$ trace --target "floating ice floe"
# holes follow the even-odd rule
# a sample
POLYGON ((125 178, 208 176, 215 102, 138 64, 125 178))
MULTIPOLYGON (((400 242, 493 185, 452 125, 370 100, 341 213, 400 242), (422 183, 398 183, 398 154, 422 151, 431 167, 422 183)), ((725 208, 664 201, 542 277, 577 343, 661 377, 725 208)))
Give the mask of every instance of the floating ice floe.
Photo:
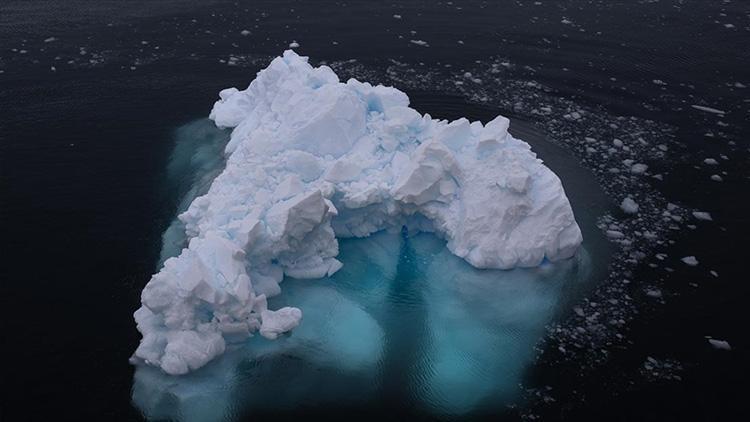
POLYGON ((706 158, 705 160, 704 158, 704 163, 708 165, 717 165, 719 164, 717 160, 713 158, 706 158))
POLYGON ((625 197, 621 203, 620 208, 627 214, 634 214, 638 213, 639 209, 639 207, 637 203, 631 198, 629 197, 625 197))
POLYGON ((711 215, 709 212, 701 211, 694 211, 692 213, 695 218, 699 220, 707 221, 711 221, 713 220, 711 215))
POLYGON ((725 114, 725 111, 718 109, 710 107, 698 105, 691 105, 692 108, 702 111, 715 114, 719 114, 721 115, 725 114))
POLYGON ((709 338, 708 341, 712 347, 716 349, 730 351, 731 349, 730 343, 724 340, 721 340, 709 338))
POLYGON ((699 262, 695 257, 696 256, 688 256, 681 258, 681 261, 687 265, 690 266, 696 266, 700 263, 699 262))
POLYGON ((631 173, 636 174, 641 174, 645 173, 648 168, 647 164, 637 163, 632 165, 631 169, 631 173))
POLYGON ((134 314, 142 338, 132 360, 156 366, 170 374, 183 374, 196 369, 224 352, 227 342, 242 341, 256 331, 272 339, 300 324, 301 310, 290 307, 275 311, 267 309, 266 298, 279 294, 283 276, 312 279, 329 276, 341 268, 337 237, 365 237, 382 230, 431 232, 445 239, 449 250, 477 268, 505 269, 537 266, 545 260, 555 261, 572 257, 583 239, 559 178, 538 160, 528 144, 508 134, 509 119, 499 116, 485 125, 464 118, 451 122, 433 119, 410 108, 408 96, 395 88, 371 85, 352 79, 343 84, 328 66, 315 67, 289 49, 262 71, 246 90, 224 89, 209 116, 219 127, 234 128, 226 148, 227 165, 203 196, 197 197, 179 218, 185 225, 188 244, 177 257, 168 259, 142 291, 142 306, 134 314))

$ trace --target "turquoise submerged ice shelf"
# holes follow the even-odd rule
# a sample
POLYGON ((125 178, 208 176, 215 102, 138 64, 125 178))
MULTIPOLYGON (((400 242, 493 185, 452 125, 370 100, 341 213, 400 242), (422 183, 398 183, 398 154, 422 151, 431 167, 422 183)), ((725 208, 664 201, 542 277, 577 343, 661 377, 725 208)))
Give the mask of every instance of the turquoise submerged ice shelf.
MULTIPOLYGON (((281 294, 268 302, 274 308, 295 304, 305 315, 299 327, 273 341, 257 336, 229 345, 225 354, 196 371, 180 376, 169 376, 156 367, 140 365, 136 367, 132 400, 147 418, 195 421, 232 419, 262 411, 285 412, 310 406, 372 407, 382 403, 439 415, 501 410, 516 398, 523 373, 534 356, 534 346, 544 333, 544 326, 593 284, 599 271, 606 266, 606 246, 594 224, 604 200, 590 176, 565 154, 549 144, 521 121, 513 125, 544 156, 545 160, 563 179, 586 240, 575 257, 533 268, 509 270, 478 270, 450 252, 443 241, 432 234, 380 233, 361 239, 341 239, 339 259, 345 264, 333 277, 315 280, 284 279, 281 294)), ((219 158, 229 135, 205 119, 181 127, 176 133, 176 144, 168 168, 168 185, 183 197, 174 210, 180 214, 195 197, 202 194, 225 163, 219 158)), ((182 223, 176 218, 164 235, 162 260, 178 253, 186 240, 182 223)))
POLYGON ((572 292, 578 292, 590 278, 591 266, 588 253, 583 248, 575 258, 530 269, 500 270, 477 270, 449 252, 444 241, 430 234, 402 235, 382 232, 365 239, 342 240, 340 258, 345 266, 330 278, 318 280, 284 280, 282 294, 271 301, 277 307, 293 303, 302 310, 305 319, 294 331, 273 341, 257 336, 244 343, 230 347, 223 357, 194 372, 177 378, 150 366, 137 367, 132 400, 151 419, 220 420, 248 412, 292 410, 303 406, 328 405, 348 406, 383 401, 438 414, 464 414, 476 411, 500 409, 516 396, 523 371, 534 355, 533 348, 547 324, 572 292))

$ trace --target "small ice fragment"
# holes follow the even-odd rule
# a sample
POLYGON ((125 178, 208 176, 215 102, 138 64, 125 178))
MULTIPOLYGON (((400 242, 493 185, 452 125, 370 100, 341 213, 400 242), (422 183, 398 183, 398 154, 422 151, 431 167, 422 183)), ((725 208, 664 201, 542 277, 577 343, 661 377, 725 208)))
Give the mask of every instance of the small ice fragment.
POLYGON ((45 43, 53 42, 57 40, 57 38, 55 37, 49 37, 44 40, 45 43))
POLYGON ((715 349, 722 350, 731 351, 731 347, 729 343, 727 341, 723 340, 711 339, 711 337, 708 341, 715 349))
POLYGON ((647 164, 637 163, 633 164, 631 168, 631 172, 634 174, 641 174, 645 172, 648 168, 647 164))
POLYGON ((624 234, 622 232, 615 230, 608 230, 607 229, 606 234, 609 238, 615 239, 624 238, 624 234))
POLYGON ((692 266, 697 266, 699 262, 695 257, 696 256, 687 256, 682 258, 681 257, 681 261, 687 265, 692 266))
POLYGON ((722 182, 723 180, 724 179, 720 176, 716 174, 715 174, 711 176, 710 175, 710 179, 717 182, 722 182))
POLYGON ((718 165, 718 161, 716 159, 712 158, 706 158, 704 161, 705 164, 710 165, 718 165))
POLYGON ((692 108, 702 111, 715 114, 724 114, 726 113, 722 110, 721 110, 714 108, 704 106, 696 105, 691 105, 692 108))
POLYGON ((295 41, 293 41, 293 42, 289 44, 289 48, 297 48, 301 45, 295 41))
POLYGON ((247 29, 243 30, 239 33, 243 36, 247 36, 251 34, 252 33, 248 30, 247 29))
POLYGON ((263 310, 261 313, 261 322, 260 333, 263 337, 274 340, 281 334, 291 330, 299 325, 302 315, 300 309, 292 307, 285 307, 276 311, 268 310, 263 310))
POLYGON ((662 292, 658 289, 647 289, 646 291, 646 295, 653 298, 661 298, 662 296, 662 292))
POLYGON ((398 14, 394 14, 393 17, 395 19, 402 19, 402 16, 398 14))
POLYGON ((712 217, 711 217, 710 213, 702 211, 694 211, 692 214, 696 219, 706 221, 712 221, 712 217))
POLYGON ((426 41, 420 40, 410 40, 411 43, 416 45, 425 47, 429 47, 429 45, 426 41))
POLYGON ((639 207, 637 203, 631 198, 630 197, 626 197, 622 202, 620 206, 621 209, 627 214, 634 214, 638 213, 639 209, 639 207))
POLYGON ((613 145, 616 147, 620 148, 623 147, 624 144, 623 143, 620 139, 614 139, 613 141, 613 145))

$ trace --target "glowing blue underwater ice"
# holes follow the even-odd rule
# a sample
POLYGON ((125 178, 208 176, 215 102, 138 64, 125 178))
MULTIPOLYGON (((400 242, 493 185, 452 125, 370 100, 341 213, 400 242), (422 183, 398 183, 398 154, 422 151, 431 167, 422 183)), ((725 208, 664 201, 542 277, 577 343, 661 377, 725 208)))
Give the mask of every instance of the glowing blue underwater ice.
MULTIPOLYGON (((302 325, 273 342, 257 336, 240 344, 230 345, 225 354, 197 371, 178 377, 166 375, 160 369, 141 365, 136 368, 132 398, 134 403, 149 419, 224 420, 263 411, 288 411, 304 406, 351 406, 387 403, 440 415, 463 415, 476 411, 501 409, 516 397, 523 372, 534 355, 534 346, 543 334, 545 324, 591 279, 592 265, 585 243, 574 258, 529 269, 501 270, 478 270, 448 251, 444 241, 430 234, 394 234, 381 232, 364 239, 341 239, 339 258, 345 266, 331 277, 317 280, 284 280, 281 294, 268 302, 274 309, 291 304, 303 310, 302 325)), ((186 204, 204 188, 221 163, 214 158, 227 138, 207 122, 197 122, 178 132, 178 144, 171 161, 172 177, 181 182, 186 204), (189 137, 212 141, 196 154, 186 153, 193 144, 189 137)), ((172 227, 165 233, 163 259, 179 251, 181 231, 172 227)))

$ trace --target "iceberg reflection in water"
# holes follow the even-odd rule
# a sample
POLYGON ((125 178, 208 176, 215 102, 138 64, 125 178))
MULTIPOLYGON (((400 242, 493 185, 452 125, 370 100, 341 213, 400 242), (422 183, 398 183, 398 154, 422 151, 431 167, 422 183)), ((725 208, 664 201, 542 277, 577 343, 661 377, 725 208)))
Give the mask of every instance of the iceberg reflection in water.
POLYGON ((535 268, 506 271, 477 270, 449 252, 442 240, 430 234, 402 235, 382 232, 365 239, 342 239, 340 259, 346 265, 328 280, 285 280, 282 294, 270 301, 278 307, 292 302, 303 310, 303 323, 290 334, 271 342, 257 335, 205 367, 184 376, 169 376, 155 368, 138 366, 133 389, 133 402, 149 419, 221 420, 260 411, 283 412, 310 406, 393 406, 439 414, 455 414, 503 408, 516 395, 524 368, 533 357, 533 347, 564 300, 590 279, 591 265, 585 248, 572 259, 535 268))

